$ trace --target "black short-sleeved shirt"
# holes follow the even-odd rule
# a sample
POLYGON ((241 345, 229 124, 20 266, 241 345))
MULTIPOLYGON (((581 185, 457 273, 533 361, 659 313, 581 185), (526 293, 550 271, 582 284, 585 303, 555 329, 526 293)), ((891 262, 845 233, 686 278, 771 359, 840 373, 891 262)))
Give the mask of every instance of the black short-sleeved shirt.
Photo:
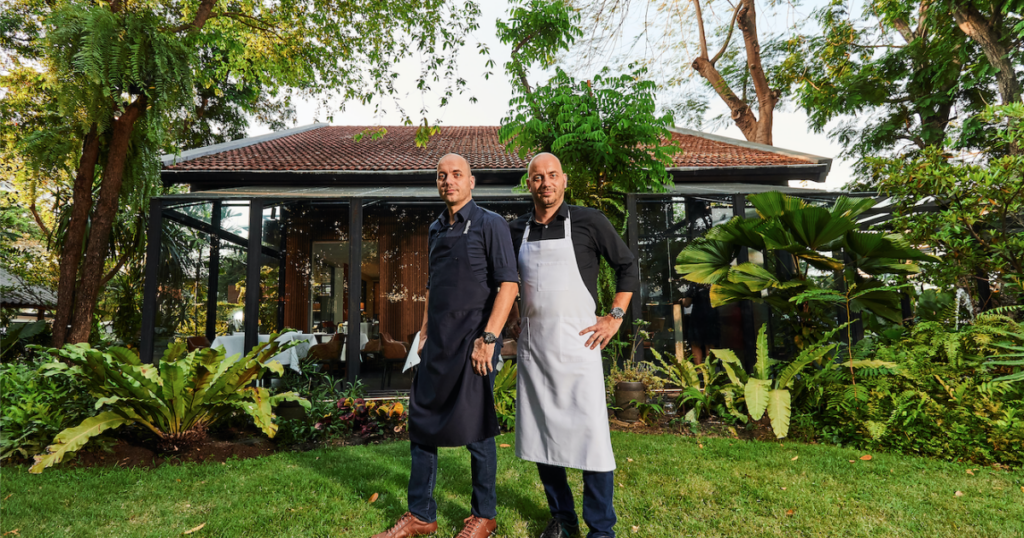
POLYGON ((561 239, 565 237, 564 220, 571 215, 572 240, 577 264, 583 281, 597 303, 597 283, 601 256, 605 257, 616 274, 618 292, 637 292, 639 288, 639 272, 635 257, 604 214, 596 209, 570 205, 564 202, 558 210, 555 218, 548 225, 538 224, 534 219, 534 210, 519 217, 510 224, 515 255, 518 257, 527 224, 531 222, 529 242, 542 240, 561 239))
MULTIPOLYGON (((471 200, 456 213, 454 224, 449 224, 449 216, 446 208, 430 226, 428 233, 428 249, 432 249, 435 241, 450 234, 466 234, 467 250, 473 274, 479 282, 492 289, 499 287, 502 282, 518 282, 518 271, 508 224, 500 215, 478 206, 471 200)), ((437 274, 429 273, 427 289, 439 278, 446 278, 452 275, 437 274)))

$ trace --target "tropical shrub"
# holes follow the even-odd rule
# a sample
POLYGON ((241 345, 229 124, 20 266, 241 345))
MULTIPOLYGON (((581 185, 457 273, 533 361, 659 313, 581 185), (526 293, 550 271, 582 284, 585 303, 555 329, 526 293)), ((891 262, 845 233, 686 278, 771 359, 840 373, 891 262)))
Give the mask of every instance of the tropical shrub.
POLYGON ((340 423, 349 431, 365 439, 390 435, 397 435, 408 430, 408 412, 401 401, 368 401, 362 398, 345 398, 337 402, 338 413, 321 418, 314 427, 322 428, 333 422, 340 423))
POLYGON ((678 387, 683 390, 675 402, 680 413, 684 413, 683 421, 692 425, 698 423, 700 419, 713 414, 722 418, 728 422, 747 422, 748 418, 745 412, 740 411, 744 395, 743 387, 733 382, 723 383, 724 369, 720 364, 721 360, 714 355, 699 365, 685 359, 675 359, 671 364, 659 354, 655 353, 655 370, 667 380, 668 384, 678 387))
POLYGON ((517 364, 506 362, 501 370, 496 374, 493 393, 494 395, 495 409, 499 425, 504 431, 511 431, 515 430, 517 386, 517 364))
POLYGON ((769 357, 766 327, 762 326, 758 335, 756 349, 757 360, 752 374, 748 375, 743 369, 737 356, 731 350, 711 350, 712 354, 721 360, 720 364, 733 384, 743 387, 745 405, 752 420, 758 421, 767 413, 775 436, 782 439, 788 435, 793 401, 810 388, 815 388, 818 378, 836 372, 852 376, 853 369, 872 368, 892 368, 894 364, 878 360, 853 359, 842 362, 829 355, 837 344, 827 344, 827 338, 806 348, 793 360, 787 363, 781 363, 769 357), (814 371, 805 374, 804 369, 814 364, 814 371))
POLYGON ((16 456, 29 458, 43 450, 57 433, 95 414, 95 398, 88 394, 81 382, 73 378, 62 376, 44 376, 37 363, 13 362, 0 365, 0 459, 16 456))
POLYGON ((862 292, 849 303, 853 314, 865 311, 896 323, 902 322, 899 293, 891 289, 869 290, 885 286, 880 276, 904 276, 918 273, 920 268, 909 260, 936 260, 907 243, 900 234, 886 234, 860 231, 856 218, 874 205, 874 200, 839 197, 830 208, 818 207, 776 191, 747 196, 759 215, 751 218, 737 217, 710 230, 704 238, 692 242, 677 257, 676 271, 689 281, 711 285, 710 297, 713 307, 745 300, 767 303, 793 323, 797 348, 804 349, 819 341, 831 328, 821 326, 821 319, 810 302, 796 303, 790 299, 809 290, 857 287, 862 292), (763 253, 764 266, 748 262, 738 264, 737 254, 741 246, 763 253), (841 281, 831 282, 816 275, 837 272, 841 281), (840 251, 848 261, 841 261, 835 257, 840 251))
POLYGON ((273 421, 272 407, 282 401, 297 401, 308 407, 308 402, 292 392, 272 396, 267 389, 247 386, 269 370, 281 375, 283 366, 270 358, 294 344, 279 345, 276 333, 266 343, 261 343, 245 356, 225 357, 223 348, 203 348, 187 354, 183 341, 171 344, 157 365, 143 363, 133 351, 118 347, 100 350, 85 344, 66 345, 62 348, 45 350, 54 359, 43 367, 55 375, 65 375, 79 379, 97 400, 95 408, 104 410, 78 425, 60 432, 44 453, 37 455, 30 472, 37 473, 61 461, 65 454, 78 450, 93 437, 123 425, 137 423, 149 429, 158 439, 157 445, 160 450, 180 450, 204 441, 208 427, 231 414, 242 411, 252 417, 256 425, 271 438, 276 434, 277 426, 273 421))
POLYGON ((1016 377, 1024 368, 1020 365, 1008 366, 993 358, 1003 354, 1008 347, 1020 347, 1024 341, 1024 330, 1010 319, 1000 316, 979 316, 975 324, 953 330, 936 322, 921 323, 908 330, 897 329, 867 338, 854 347, 855 357, 874 357, 892 365, 860 371, 854 386, 843 372, 830 372, 818 377, 799 409, 812 424, 819 440, 878 450, 891 450, 950 460, 966 460, 982 463, 1024 464, 1024 383, 1016 377))

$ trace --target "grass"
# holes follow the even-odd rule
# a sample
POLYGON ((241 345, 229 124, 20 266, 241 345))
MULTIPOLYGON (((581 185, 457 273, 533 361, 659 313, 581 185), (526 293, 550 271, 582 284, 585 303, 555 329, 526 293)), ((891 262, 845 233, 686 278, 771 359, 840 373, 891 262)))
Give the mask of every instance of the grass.
MULTIPOLYGON (((616 432, 612 434, 618 464, 615 506, 619 517, 617 531, 621 537, 787 537, 820 536, 865 537, 1024 537, 1024 474, 898 455, 874 454, 870 462, 858 459, 864 453, 828 446, 669 436, 645 436, 616 432)), ((279 454, 267 458, 229 461, 225 464, 190 464, 152 469, 49 469, 41 475, 29 475, 23 467, 4 467, 0 479, 0 535, 17 529, 19 537, 51 536, 154 537, 179 536, 203 523, 204 527, 189 536, 211 537, 266 536, 368 536, 389 526, 404 511, 408 468, 408 443, 398 443, 279 454), (375 492, 380 495, 374 503, 367 502, 375 492)), ((516 459, 512 448, 498 448, 499 537, 538 536, 549 516, 534 465, 516 459)), ((470 473, 468 453, 463 449, 442 449, 436 496, 439 506, 439 537, 455 536, 469 512, 470 473)), ((579 471, 569 473, 580 505, 581 480, 579 471)), ((514 444, 513 435, 503 435, 497 442, 514 444)))

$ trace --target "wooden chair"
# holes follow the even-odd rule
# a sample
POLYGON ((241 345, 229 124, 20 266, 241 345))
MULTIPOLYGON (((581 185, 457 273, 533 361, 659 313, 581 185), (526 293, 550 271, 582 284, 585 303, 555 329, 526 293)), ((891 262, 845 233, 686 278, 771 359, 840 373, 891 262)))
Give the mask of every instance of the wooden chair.
POLYGON ((346 335, 339 333, 335 333, 329 342, 324 343, 311 346, 307 355, 308 359, 314 362, 319 362, 322 366, 322 371, 331 375, 344 377, 347 373, 347 362, 341 361, 341 354, 345 341, 346 335))
POLYGON ((381 332, 381 353, 384 363, 384 368, 381 380, 381 390, 385 389, 385 383, 389 383, 394 369, 405 363, 408 352, 408 346, 404 342, 396 341, 387 332, 381 332))
POLYGON ((186 339, 186 343, 187 351, 190 352, 203 348, 210 348, 211 344, 210 340, 205 336, 193 336, 186 339))

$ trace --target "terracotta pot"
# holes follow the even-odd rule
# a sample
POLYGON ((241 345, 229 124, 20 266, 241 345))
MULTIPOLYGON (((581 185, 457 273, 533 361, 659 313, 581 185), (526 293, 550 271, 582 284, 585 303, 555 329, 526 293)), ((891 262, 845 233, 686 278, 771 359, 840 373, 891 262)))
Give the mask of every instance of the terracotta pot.
POLYGON ((637 421, 639 417, 639 410, 630 402, 633 400, 644 401, 646 397, 645 385, 641 382, 620 382, 616 384, 614 392, 615 406, 620 409, 615 410, 615 415, 618 420, 629 423, 633 423, 637 421))
POLYGON ((306 409, 301 406, 298 402, 288 401, 283 401, 275 407, 275 414, 282 418, 303 420, 307 417, 306 409))

